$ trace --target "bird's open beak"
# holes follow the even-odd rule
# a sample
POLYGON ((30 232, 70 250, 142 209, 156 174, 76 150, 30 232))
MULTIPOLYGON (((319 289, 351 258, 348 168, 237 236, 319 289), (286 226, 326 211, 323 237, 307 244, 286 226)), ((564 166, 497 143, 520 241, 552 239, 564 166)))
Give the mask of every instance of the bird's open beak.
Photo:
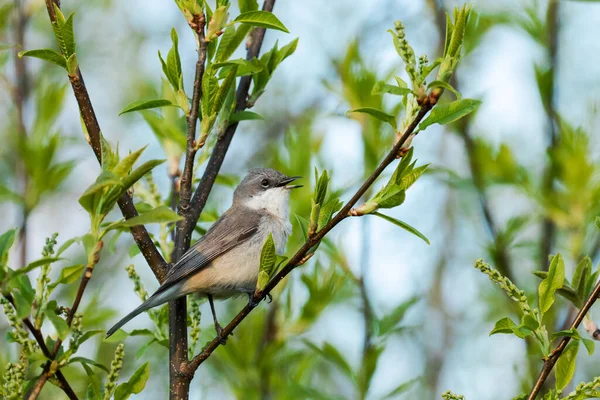
POLYGON ((304 185, 288 185, 288 183, 290 183, 296 180, 296 179, 303 178, 300 176, 293 176, 295 177, 290 177, 286 178, 279 182, 277 186, 280 187, 284 187, 287 189, 293 189, 302 187, 304 185))

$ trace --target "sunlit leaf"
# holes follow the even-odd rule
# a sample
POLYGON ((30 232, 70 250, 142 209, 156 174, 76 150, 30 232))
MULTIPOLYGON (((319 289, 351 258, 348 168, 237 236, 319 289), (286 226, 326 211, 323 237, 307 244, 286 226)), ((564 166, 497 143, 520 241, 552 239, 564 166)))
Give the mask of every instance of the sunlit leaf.
POLYGON ((119 116, 123 114, 135 111, 147 110, 148 109, 164 107, 170 106, 179 107, 178 105, 173 103, 169 100, 165 99, 155 99, 151 100, 139 100, 128 104, 119 114, 119 116))
POLYGON ((460 99, 447 104, 439 104, 435 106, 425 120, 422 121, 419 125, 419 130, 424 130, 429 126, 437 123, 442 125, 451 123, 469 114, 477 109, 482 102, 478 100, 466 99, 460 99))
POLYGON ((236 22, 250 24, 250 25, 279 30, 284 32, 289 33, 289 31, 285 26, 273 13, 266 11, 249 11, 240 14, 234 21, 236 22))
POLYGON ((408 224, 404 222, 383 214, 376 212, 372 213, 372 215, 374 215, 384 219, 387 221, 392 223, 411 233, 420 238, 428 244, 430 244, 429 240, 421 233, 415 228, 408 224))

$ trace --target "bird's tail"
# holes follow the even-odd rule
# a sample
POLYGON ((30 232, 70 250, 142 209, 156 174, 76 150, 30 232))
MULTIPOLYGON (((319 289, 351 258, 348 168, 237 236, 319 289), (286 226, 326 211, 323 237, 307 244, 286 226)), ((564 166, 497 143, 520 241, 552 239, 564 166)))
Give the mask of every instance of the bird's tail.
POLYGON ((139 306, 123 318, 107 331, 106 337, 109 337, 113 334, 128 322, 135 317, 141 313, 149 309, 165 303, 178 297, 178 289, 177 285, 171 287, 166 290, 155 293, 149 298, 139 306))

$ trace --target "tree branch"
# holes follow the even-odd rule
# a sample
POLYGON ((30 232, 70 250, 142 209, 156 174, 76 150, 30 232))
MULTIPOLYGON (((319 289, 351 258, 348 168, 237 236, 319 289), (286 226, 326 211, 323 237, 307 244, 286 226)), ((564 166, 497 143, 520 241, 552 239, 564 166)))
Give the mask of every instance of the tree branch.
MULTIPOLYGON (((99 162, 101 162, 101 154, 100 139, 102 134, 89 94, 85 85, 81 71, 78 67, 75 75, 69 75, 69 79, 80 110, 81 117, 84 122, 87 132, 89 136, 88 141, 92 148, 99 162)), ((130 228, 131 233, 142 254, 159 282, 163 282, 166 276, 167 268, 167 264, 147 232, 146 228, 142 225, 138 225, 130 228)), ((119 199, 118 204, 125 219, 129 219, 138 215, 137 211, 130 195, 126 193, 119 199)), ((60 6, 59 0, 45 0, 47 11, 52 23, 56 22, 56 16, 54 8, 54 4, 60 6)))
MULTIPOLYGON (((223 338, 229 336, 233 331, 271 291, 278 284, 297 266, 302 264, 310 255, 310 249, 343 220, 349 216, 349 212, 353 207, 367 191, 384 170, 388 166, 395 160, 402 147, 419 123, 437 102, 440 94, 431 94, 423 103, 416 117, 406 129, 403 134, 383 160, 352 197, 332 219, 320 230, 310 237, 281 270, 270 280, 263 291, 254 293, 251 300, 232 320, 228 325, 224 327, 222 333, 223 338)), ((192 376, 197 369, 216 349, 220 344, 220 339, 216 337, 206 345, 204 349, 189 362, 185 364, 186 372, 192 376)))
MULTIPOLYGON (((48 358, 52 357, 50 351, 46 345, 42 332, 34 326, 34 325, 28 317, 22 319, 23 323, 30 332, 38 344, 43 354, 48 358)), ((55 374, 58 382, 59 387, 63 390, 70 400, 75 400, 79 399, 60 370, 57 370, 55 374)), ((9 293, 3 296, 12 304, 13 308, 17 309, 13 296, 9 293)))
MULTIPOLYGON (((560 356, 571 339, 571 337, 564 336, 561 340, 559 344, 552 352, 549 356, 544 359, 544 364, 534 385, 528 397, 528 400, 534 400, 542 387, 560 356)), ((570 327, 573 330, 577 329, 592 306, 596 301, 600 295, 600 282, 598 282, 584 304, 575 317, 570 327)))
MULTIPOLYGON (((191 207, 190 211, 191 219, 186 222, 185 231, 186 233, 187 247, 189 247, 189 238, 204 208, 217 176, 220 170, 234 135, 238 126, 238 122, 228 125, 226 129, 218 134, 218 138, 201 180, 191 201, 191 207)), ((252 77, 250 76, 245 76, 241 78, 236 91, 236 102, 235 111, 238 112, 247 109, 247 100, 252 77)), ((251 60, 259 55, 265 35, 266 28, 255 28, 251 34, 251 41, 247 51, 246 59, 251 60)), ((262 10, 272 12, 276 0, 265 0, 262 10)))
MULTIPOLYGON (((187 139, 186 154, 183 173, 179 182, 179 188, 180 198, 177 212, 183 219, 176 224, 175 243, 171 260, 174 264, 182 256, 189 247, 192 233, 195 222, 191 224, 190 207, 190 202, 192 190, 193 171, 195 156, 198 149, 195 139, 202 95, 202 82, 205 69, 207 50, 207 44, 204 30, 206 22, 204 14, 196 15, 190 25, 195 32, 198 45, 198 56, 196 65, 191 108, 187 120, 187 139)), ((192 377, 181 373, 183 364, 188 361, 187 308, 186 297, 169 302, 169 365, 170 399, 187 399, 189 395, 189 387, 192 377)))

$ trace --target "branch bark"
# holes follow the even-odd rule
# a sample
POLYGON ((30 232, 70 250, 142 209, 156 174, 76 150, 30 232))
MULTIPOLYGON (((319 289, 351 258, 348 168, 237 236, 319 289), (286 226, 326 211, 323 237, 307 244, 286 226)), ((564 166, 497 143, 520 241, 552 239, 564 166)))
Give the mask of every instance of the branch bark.
MULTIPOLYGON (((549 356, 544 359, 544 363, 537 379, 528 397, 528 400, 534 400, 541 389, 552 370, 558 359, 571 339, 571 337, 563 337, 558 345, 549 356)), ((600 295, 600 282, 598 282, 584 304, 575 317, 569 329, 577 329, 586 315, 600 295)))
MULTIPOLYGON (((402 147, 419 123, 437 102, 439 94, 429 96, 423 103, 416 117, 406 129, 403 134, 383 160, 352 197, 332 219, 319 231, 309 238, 287 263, 268 283, 263 291, 254 293, 251 300, 232 320, 228 325, 223 328, 222 335, 227 338, 234 330, 271 291, 277 285, 297 266, 301 264, 312 255, 309 250, 342 221, 348 217, 350 211, 353 207, 367 191, 384 170, 388 166, 395 160, 402 147)), ((204 349, 189 362, 185 366, 187 373, 192 376, 199 366, 210 357, 220 344, 220 339, 216 337, 206 345, 204 349)))
MULTIPOLYGON (((187 120, 187 139, 186 154, 183 173, 179 182, 179 188, 180 198, 177 212, 183 219, 176 224, 175 244, 171 260, 174 264, 182 256, 189 247, 192 233, 195 222, 190 225, 190 204, 192 188, 194 161, 197 150, 195 139, 202 95, 202 83, 205 67, 207 48, 204 29, 206 24, 205 15, 203 14, 194 17, 194 21, 189 25, 195 30, 198 46, 198 56, 196 65, 191 108, 187 120)), ((188 361, 187 308, 186 297, 169 302, 169 367, 170 399, 188 399, 191 377, 182 372, 182 365, 188 361)))
MULTIPOLYGON (((101 153, 100 140, 102 133, 88 92, 81 72, 78 67, 76 72, 73 76, 69 76, 72 88, 80 110, 81 117, 84 122, 89 138, 89 142, 99 162, 101 162, 101 153)), ((142 254, 159 282, 163 282, 166 276, 167 268, 168 265, 151 239, 146 229, 142 224, 129 229, 142 254)), ((136 208, 130 195, 126 193, 118 201, 119 207, 125 219, 129 219, 138 215, 136 208)), ((54 4, 60 6, 59 0, 45 0, 47 11, 52 23, 56 23, 56 16, 54 8, 54 4)))

